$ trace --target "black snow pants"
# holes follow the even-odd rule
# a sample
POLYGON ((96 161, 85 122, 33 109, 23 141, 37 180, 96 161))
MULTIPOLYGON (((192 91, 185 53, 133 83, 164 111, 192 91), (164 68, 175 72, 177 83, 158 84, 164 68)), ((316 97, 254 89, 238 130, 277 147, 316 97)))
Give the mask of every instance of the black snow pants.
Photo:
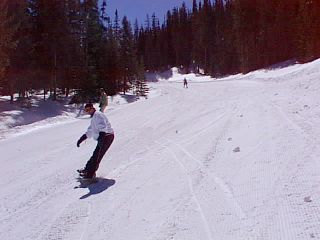
POLYGON ((89 176, 95 174, 95 173, 99 167, 99 165, 103 157, 111 145, 114 139, 114 134, 100 132, 99 137, 97 140, 98 142, 96 147, 91 157, 88 161, 86 165, 85 169, 89 176))

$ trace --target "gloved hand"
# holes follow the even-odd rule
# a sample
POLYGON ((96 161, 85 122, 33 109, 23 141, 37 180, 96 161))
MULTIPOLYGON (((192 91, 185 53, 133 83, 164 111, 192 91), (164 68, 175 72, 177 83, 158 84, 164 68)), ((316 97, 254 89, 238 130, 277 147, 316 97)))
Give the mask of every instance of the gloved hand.
POLYGON ((82 142, 87 139, 87 138, 86 134, 83 134, 77 142, 77 147, 80 147, 81 142, 82 142))

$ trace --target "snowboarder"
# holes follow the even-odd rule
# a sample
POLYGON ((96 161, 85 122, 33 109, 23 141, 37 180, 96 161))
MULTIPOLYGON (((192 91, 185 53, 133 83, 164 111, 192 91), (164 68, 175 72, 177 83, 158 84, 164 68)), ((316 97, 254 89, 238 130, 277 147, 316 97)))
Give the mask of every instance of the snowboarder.
POLYGON ((184 88, 188 88, 188 83, 186 78, 185 77, 183 81, 184 87, 184 88))
POLYGON ((79 147, 82 142, 88 138, 92 137, 97 141, 97 145, 91 157, 86 164, 84 169, 78 171, 81 177, 88 179, 95 179, 95 174, 103 157, 111 145, 114 139, 114 132, 107 118, 104 113, 97 111, 91 103, 87 103, 85 106, 85 112, 91 116, 91 122, 85 134, 83 134, 77 142, 77 147, 79 147))
POLYGON ((104 112, 106 108, 108 105, 108 97, 104 89, 102 87, 100 90, 100 95, 101 93, 99 103, 100 111, 103 112, 104 112))

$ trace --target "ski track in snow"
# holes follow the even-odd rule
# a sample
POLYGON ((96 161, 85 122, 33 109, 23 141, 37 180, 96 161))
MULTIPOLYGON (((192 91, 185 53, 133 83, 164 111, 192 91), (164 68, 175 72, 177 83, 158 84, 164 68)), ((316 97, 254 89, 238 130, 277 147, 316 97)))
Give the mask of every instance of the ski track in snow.
MULTIPOLYGON (((209 191, 212 192, 219 193, 219 195, 214 197, 219 199, 220 208, 224 208, 226 212, 235 216, 240 221, 240 225, 246 225, 241 227, 248 230, 252 224, 234 197, 231 191, 226 183, 220 178, 216 176, 213 172, 209 172, 204 164, 196 158, 185 148, 180 144, 167 138, 165 138, 169 143, 168 147, 175 160, 185 171, 189 181, 190 190, 196 201, 202 217, 208 229, 210 229, 208 226, 214 226, 214 223, 209 224, 204 212, 201 208, 201 201, 197 197, 193 188, 193 186, 201 185, 201 180, 195 180, 193 181, 191 176, 195 175, 196 173, 214 185, 205 187, 209 187, 209 191), (196 169, 188 169, 187 165, 190 164, 184 164, 182 160, 179 160, 175 153, 176 152, 182 152, 184 156, 187 156, 187 159, 193 162, 198 163, 196 169), (217 192, 216 188, 221 189, 217 192)), ((223 238, 223 236, 219 235, 218 230, 214 227, 215 236, 220 236, 218 237, 223 238)), ((202 199, 206 195, 205 190, 197 189, 199 191, 204 191, 200 195, 202 199)), ((214 239, 211 234, 210 230, 207 230, 207 234, 209 239, 214 239)), ((236 229, 235 232, 239 232, 239 229, 236 229)), ((222 133, 225 133, 226 130, 223 130, 222 133)), ((187 143, 188 140, 182 141, 187 143)), ((205 200, 207 201, 213 201, 212 200, 205 200)), ((208 130, 208 127, 205 129, 208 130)))
POLYGON ((200 214, 204 224, 207 236, 209 240, 213 240, 212 234, 209 225, 208 221, 206 217, 199 201, 194 191, 192 181, 189 175, 190 175, 190 172, 186 169, 184 165, 177 157, 171 149, 170 148, 170 152, 175 160, 181 167, 184 170, 187 177, 190 191, 197 206, 197 208, 200 214))

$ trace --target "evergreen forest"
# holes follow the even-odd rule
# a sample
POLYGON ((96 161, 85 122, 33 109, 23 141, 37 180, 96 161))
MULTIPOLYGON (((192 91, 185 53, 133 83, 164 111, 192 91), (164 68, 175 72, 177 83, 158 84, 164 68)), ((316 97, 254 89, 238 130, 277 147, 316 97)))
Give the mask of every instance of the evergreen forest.
POLYGON ((148 90, 145 73, 164 71, 176 66, 186 72, 192 72, 218 77, 238 73, 246 73, 253 70, 271 66, 284 61, 307 62, 320 57, 320 0, 193 0, 192 8, 188 9, 185 3, 168 10, 166 16, 157 16, 156 13, 147 14, 143 23, 136 21, 131 23, 126 16, 120 18, 117 11, 111 16, 107 15, 108 0, 0 0, 0 95, 10 96, 14 102, 14 94, 18 94, 19 98, 27 98, 35 92, 49 93, 54 101, 60 96, 67 96, 73 92, 85 98, 96 93, 98 88, 104 88, 110 96, 132 90, 138 96, 146 96, 148 90))

